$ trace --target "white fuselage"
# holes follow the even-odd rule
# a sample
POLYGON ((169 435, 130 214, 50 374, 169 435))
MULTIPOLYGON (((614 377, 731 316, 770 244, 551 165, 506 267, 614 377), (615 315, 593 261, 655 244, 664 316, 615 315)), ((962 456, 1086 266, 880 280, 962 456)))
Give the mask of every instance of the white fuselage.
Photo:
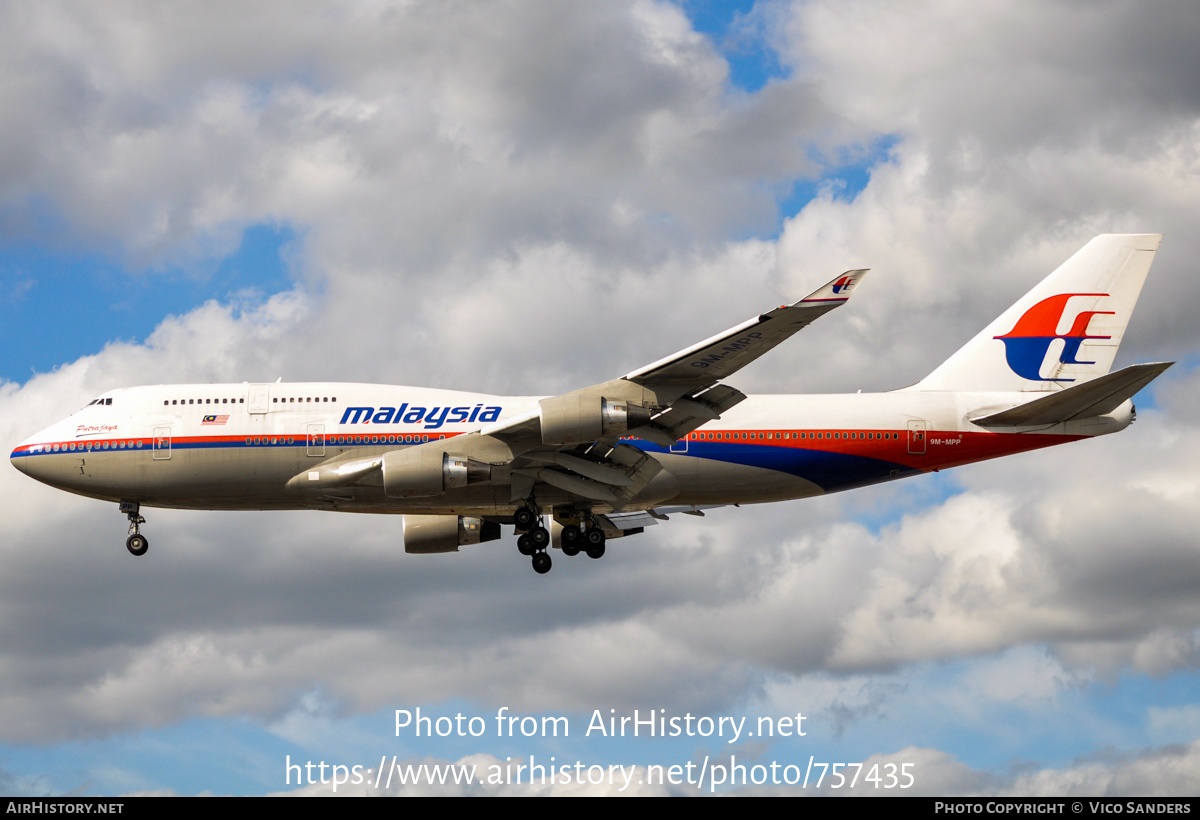
MULTIPOLYGON (((299 383, 150 386, 113 390, 73 415, 24 441, 11 456, 19 470, 53 486, 90 497, 155 506, 204 509, 307 509, 436 514, 503 514, 514 509, 503 464, 497 465, 491 481, 429 498, 399 499, 385 496, 380 485, 309 489, 292 480, 319 465, 353 460, 438 439, 452 438, 538 409, 537 397, 505 397, 431 389, 361 384, 299 383)), ((999 433, 972 425, 966 414, 1014 406, 1028 400, 1028 395, 903 391, 885 393, 834 395, 772 395, 752 397, 667 449, 642 440, 631 441, 665 467, 629 506, 643 509, 664 504, 734 504, 808 497, 1120 430, 1133 419, 1130 401, 1111 414, 1079 422, 999 433)), ((547 488, 544 502, 556 504, 555 490, 547 488)))

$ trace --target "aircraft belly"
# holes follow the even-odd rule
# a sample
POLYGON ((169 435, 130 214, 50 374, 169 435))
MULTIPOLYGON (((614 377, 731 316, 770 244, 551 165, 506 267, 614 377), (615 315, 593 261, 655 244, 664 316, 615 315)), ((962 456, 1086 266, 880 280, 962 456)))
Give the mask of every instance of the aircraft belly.
POLYGON ((922 472, 920 467, 891 456, 890 452, 871 455, 840 452, 835 450, 800 446, 796 439, 778 443, 690 442, 687 454, 668 453, 652 444, 638 443, 682 480, 689 498, 703 494, 707 503, 747 503, 801 498, 864 486, 922 472))
MULTIPOLYGON (((457 488, 432 497, 399 499, 385 497, 379 475, 368 475, 359 483, 309 490, 286 487, 293 477, 330 460, 378 457, 393 447, 328 447, 322 456, 310 456, 304 442, 293 439, 277 442, 178 442, 171 449, 82 450, 66 453, 29 453, 13 462, 25 473, 55 487, 98 499, 138 501, 148 506, 219 510, 292 509, 299 508, 378 513, 509 515, 523 499, 513 499, 508 481, 457 488)), ((687 441, 687 452, 670 452, 647 441, 634 442, 665 467, 624 509, 643 509, 667 503, 706 504, 756 503, 810 497, 1072 440, 1079 435, 1000 435, 989 433, 941 433, 929 430, 926 451, 913 455, 904 439, 841 442, 776 439, 759 443, 687 441)), ((580 499, 566 491, 539 482, 535 496, 544 507, 574 505, 580 499)))
POLYGON ((267 460, 260 452, 240 451, 218 448, 202 450, 177 448, 173 451, 156 453, 149 449, 117 451, 83 451, 28 456, 22 459, 21 469, 44 483, 75 493, 99 499, 136 501, 152 506, 204 509, 243 509, 288 508, 295 505, 280 492, 286 478, 301 469, 303 454, 274 455, 267 460))
POLYGON ((679 484, 676 497, 659 500, 688 504, 729 504, 766 502, 807 497, 821 494, 825 491, 819 486, 803 478, 774 470, 735 462, 656 452, 655 457, 679 484))

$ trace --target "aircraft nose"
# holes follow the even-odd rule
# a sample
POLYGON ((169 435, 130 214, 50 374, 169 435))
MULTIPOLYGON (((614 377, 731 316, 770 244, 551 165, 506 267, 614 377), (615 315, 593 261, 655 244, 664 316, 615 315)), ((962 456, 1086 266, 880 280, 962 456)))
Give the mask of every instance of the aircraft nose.
POLYGON ((19 447, 14 450, 10 456, 10 463, 18 470, 28 475, 28 470, 26 464, 26 459, 21 456, 22 449, 19 447))
POLYGON ((10 463, 18 470, 26 475, 49 484, 52 476, 48 471, 52 465, 48 464, 43 456, 48 447, 45 443, 48 439, 44 432, 31 437, 17 446, 10 454, 10 463))

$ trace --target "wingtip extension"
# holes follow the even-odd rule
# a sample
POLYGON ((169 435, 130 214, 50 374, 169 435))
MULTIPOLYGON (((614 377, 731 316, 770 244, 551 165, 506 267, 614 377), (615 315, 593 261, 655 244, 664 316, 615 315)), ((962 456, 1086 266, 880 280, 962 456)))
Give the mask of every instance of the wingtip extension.
POLYGON ((853 269, 844 272, 796 303, 796 306, 813 303, 844 302, 850 299, 854 291, 871 269, 853 269))

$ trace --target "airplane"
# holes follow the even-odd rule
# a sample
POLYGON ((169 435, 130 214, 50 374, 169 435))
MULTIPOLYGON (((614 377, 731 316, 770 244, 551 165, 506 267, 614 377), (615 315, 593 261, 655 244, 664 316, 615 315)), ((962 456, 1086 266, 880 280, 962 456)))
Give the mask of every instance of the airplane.
POLYGON ((777 307, 690 347, 604 383, 552 397, 510 397, 409 387, 340 383, 269 383, 162 385, 114 389, 18 445, 9 458, 16 469, 55 488, 117 504, 129 521, 126 549, 137 557, 148 552, 141 507, 223 510, 310 509, 403 515, 403 542, 408 553, 442 553, 501 538, 501 525, 513 525, 519 550, 542 575, 551 569, 550 548, 600 559, 609 540, 639 533, 678 512, 699 515, 711 508, 812 497, 1120 431, 1135 420, 1132 397, 1173 363, 1145 363, 1109 371, 1161 238, 1159 234, 1097 236, 921 381, 904 389, 868 394, 747 396, 724 381, 818 318, 848 302, 868 273, 851 269, 793 304, 777 307))

